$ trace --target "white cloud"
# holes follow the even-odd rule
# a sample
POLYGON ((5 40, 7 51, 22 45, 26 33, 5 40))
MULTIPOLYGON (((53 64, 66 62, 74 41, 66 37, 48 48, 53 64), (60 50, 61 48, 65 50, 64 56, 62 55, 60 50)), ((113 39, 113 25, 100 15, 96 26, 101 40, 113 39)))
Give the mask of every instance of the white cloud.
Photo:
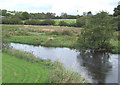
POLYGON ((91 12, 94 14, 98 12, 103 10, 109 12, 111 14, 112 14, 114 9, 118 4, 119 0, 0 0, 0 7, 1 9, 14 10, 21 11, 36 12, 53 12, 59 15, 62 12, 67 12, 69 14, 76 14, 74 15, 78 14, 82 15, 83 12, 93 11, 91 12), (78 9, 78 13, 77 11, 78 9))

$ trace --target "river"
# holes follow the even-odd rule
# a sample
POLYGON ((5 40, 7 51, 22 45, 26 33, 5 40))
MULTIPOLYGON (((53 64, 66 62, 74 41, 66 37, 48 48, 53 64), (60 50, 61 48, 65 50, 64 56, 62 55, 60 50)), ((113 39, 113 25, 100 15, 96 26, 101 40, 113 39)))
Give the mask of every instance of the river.
POLYGON ((37 46, 22 44, 14 43, 10 43, 9 46, 14 48, 17 49, 22 50, 33 53, 35 57, 41 57, 43 59, 49 59, 53 61, 59 60, 58 61, 62 63, 68 69, 72 69, 74 71, 79 73, 84 77, 91 83, 118 83, 118 54, 104 53, 92 53, 88 52, 82 53, 80 51, 73 49, 66 48, 62 48, 56 47, 58 48, 53 47, 49 47, 37 46))

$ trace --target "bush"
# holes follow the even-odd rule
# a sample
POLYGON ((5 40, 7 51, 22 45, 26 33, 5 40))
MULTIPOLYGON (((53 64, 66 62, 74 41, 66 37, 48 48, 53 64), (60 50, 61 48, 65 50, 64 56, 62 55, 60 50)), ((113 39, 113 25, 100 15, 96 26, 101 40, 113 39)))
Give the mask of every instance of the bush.
POLYGON ((22 24, 21 21, 21 19, 17 18, 3 18, 2 20, 2 24, 22 24))
POLYGON ((72 33, 68 31, 64 31, 63 30, 62 35, 72 35, 72 33))
POLYGON ((70 27, 76 27, 76 23, 71 23, 67 25, 70 27))
POLYGON ((61 26, 69 26, 67 25, 69 24, 64 21, 60 21, 59 24, 61 26))
POLYGON ((118 31, 120 31, 120 14, 118 17, 118 31))
POLYGON ((42 23, 38 20, 32 19, 31 20, 27 20, 23 23, 26 25, 40 25, 42 23))
POLYGON ((77 27, 81 27, 85 26, 86 22, 86 18, 87 19, 84 15, 84 17, 82 17, 76 20, 76 25, 77 27))
POLYGON ((118 17, 112 17, 111 15, 111 21, 110 22, 114 30, 118 30, 118 26, 120 29, 120 25, 117 23, 120 23, 119 20, 120 22, 120 18, 118 21, 118 17))
POLYGON ((58 35, 60 34, 56 31, 54 31, 49 34, 53 35, 58 35))
POLYGON ((47 19, 43 21, 42 20, 41 25, 54 25, 55 23, 55 21, 50 19, 47 19))

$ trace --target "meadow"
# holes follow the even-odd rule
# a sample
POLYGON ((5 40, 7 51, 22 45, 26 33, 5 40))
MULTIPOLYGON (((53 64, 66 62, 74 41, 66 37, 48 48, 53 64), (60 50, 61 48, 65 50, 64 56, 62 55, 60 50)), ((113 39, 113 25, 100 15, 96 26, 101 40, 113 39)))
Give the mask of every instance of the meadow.
POLYGON ((54 26, 37 26, 27 25, 29 26, 25 25, 24 26, 22 25, 3 25, 3 42, 9 42, 22 43, 36 45, 50 46, 57 47, 73 47, 73 46, 77 39, 79 34, 80 34, 80 30, 83 28, 66 27, 54 26))
MULTIPOLYGON (((77 40, 79 37, 81 32, 81 28, 82 29, 84 28, 73 27, 57 26, 46 26, 30 25, 3 25, 3 30, 2 28, 3 36, 2 34, 3 40, 3 42, 11 42, 25 44, 36 45, 40 45, 50 47, 62 47, 77 48, 78 46, 77 40)), ((114 32, 113 38, 112 36, 110 41, 111 45, 111 46, 115 47, 114 48, 112 51, 112 53, 116 53, 120 52, 118 50, 118 42, 119 42, 117 38, 117 36, 118 32, 114 32)))

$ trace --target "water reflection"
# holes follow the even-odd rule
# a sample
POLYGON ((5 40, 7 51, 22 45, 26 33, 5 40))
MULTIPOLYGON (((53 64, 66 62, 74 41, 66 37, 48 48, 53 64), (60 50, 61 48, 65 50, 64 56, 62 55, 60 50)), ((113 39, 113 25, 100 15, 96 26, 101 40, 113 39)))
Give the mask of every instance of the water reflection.
POLYGON ((63 63, 64 66, 69 69, 73 69, 75 72, 79 72, 84 77, 92 83, 117 83, 118 81, 118 56, 117 54, 103 53, 98 53, 82 52, 74 49, 72 50, 68 48, 52 48, 54 47, 50 48, 41 46, 37 46, 22 44, 11 43, 9 46, 14 48, 17 49, 33 53, 36 57, 41 57, 43 59, 49 59, 53 61, 57 60, 62 63, 63 63))
POLYGON ((96 82, 101 83, 105 82, 106 76, 109 72, 111 69, 112 71, 112 65, 109 61, 110 55, 107 53, 92 53, 88 52, 86 53, 79 53, 81 54, 77 56, 77 61, 78 59, 79 65, 85 66, 84 67, 89 71, 89 75, 91 75, 93 80, 95 80, 92 82, 96 82))

